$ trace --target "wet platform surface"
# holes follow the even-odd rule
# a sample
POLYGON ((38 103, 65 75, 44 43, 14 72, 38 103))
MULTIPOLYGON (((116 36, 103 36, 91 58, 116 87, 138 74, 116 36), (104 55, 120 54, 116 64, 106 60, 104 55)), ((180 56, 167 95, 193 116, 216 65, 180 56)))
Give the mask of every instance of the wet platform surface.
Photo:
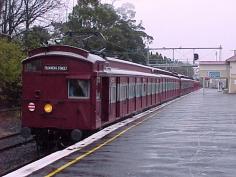
POLYGON ((32 174, 31 176, 44 176, 49 174, 59 176, 113 177, 182 177, 236 177, 236 95, 224 94, 215 90, 205 90, 205 94, 200 90, 185 97, 161 109, 156 115, 140 124, 130 129, 116 139, 99 148, 92 153, 72 164, 67 164, 72 160, 79 158, 85 153, 102 143, 116 134, 117 132, 110 135, 101 141, 64 158, 32 174), (68 165, 65 169, 52 174, 53 171, 66 164, 68 165))

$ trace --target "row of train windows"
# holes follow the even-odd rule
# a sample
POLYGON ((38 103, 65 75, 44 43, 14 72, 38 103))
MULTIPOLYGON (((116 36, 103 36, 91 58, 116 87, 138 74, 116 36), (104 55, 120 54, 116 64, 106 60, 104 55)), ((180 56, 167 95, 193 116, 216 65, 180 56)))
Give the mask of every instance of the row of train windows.
MULTIPOLYGON (((167 91, 179 89, 179 87, 178 83, 174 82, 169 82, 163 83, 165 82, 161 83, 151 83, 145 84, 141 83, 135 84, 122 84, 118 85, 119 89, 116 89, 116 85, 112 85, 110 88, 110 98, 111 102, 115 102, 116 100, 116 96, 118 96, 118 100, 123 100, 128 98, 130 99, 136 97, 144 96, 153 94, 158 93, 162 93, 163 91, 167 91)), ((71 98, 89 98, 90 88, 90 84, 89 80, 76 79, 72 79, 68 81, 68 97, 71 98)), ((97 98, 99 99, 101 94, 97 92, 97 98)), ((189 85, 187 82, 184 86, 184 87, 189 85)))
POLYGON ((116 100, 122 101, 128 98, 131 99, 135 97, 139 97, 153 94, 157 93, 161 93, 165 91, 175 90, 179 89, 179 87, 178 83, 174 82, 169 82, 165 83, 149 83, 146 85, 141 83, 137 84, 122 84, 118 85, 119 89, 116 88, 116 85, 112 85, 110 88, 110 102, 112 103, 116 102, 116 100))

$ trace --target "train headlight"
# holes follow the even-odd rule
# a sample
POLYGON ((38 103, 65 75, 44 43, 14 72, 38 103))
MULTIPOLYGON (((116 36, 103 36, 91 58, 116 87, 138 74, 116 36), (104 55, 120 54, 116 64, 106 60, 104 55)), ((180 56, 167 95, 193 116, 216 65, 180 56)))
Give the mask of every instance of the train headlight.
POLYGON ((51 113, 53 109, 53 106, 52 105, 48 103, 49 104, 45 104, 44 109, 45 112, 47 113, 51 113))

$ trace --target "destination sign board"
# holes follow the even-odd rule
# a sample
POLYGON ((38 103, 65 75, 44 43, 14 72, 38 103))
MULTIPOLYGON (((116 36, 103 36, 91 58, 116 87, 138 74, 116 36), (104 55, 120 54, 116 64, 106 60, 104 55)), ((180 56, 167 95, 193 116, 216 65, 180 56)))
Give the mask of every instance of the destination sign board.
POLYGON ((209 77, 212 78, 220 78, 220 72, 216 71, 209 71, 208 74, 209 77))
POLYGON ((68 71, 68 66, 56 65, 49 65, 51 66, 48 65, 46 66, 44 66, 44 70, 49 71, 68 71))

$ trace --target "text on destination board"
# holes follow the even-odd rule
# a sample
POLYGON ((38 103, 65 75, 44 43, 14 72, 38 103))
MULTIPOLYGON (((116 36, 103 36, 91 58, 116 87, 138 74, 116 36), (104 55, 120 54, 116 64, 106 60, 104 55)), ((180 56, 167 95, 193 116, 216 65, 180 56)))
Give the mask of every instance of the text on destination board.
POLYGON ((67 71, 68 69, 68 67, 66 66, 44 66, 44 70, 49 71, 67 71))

